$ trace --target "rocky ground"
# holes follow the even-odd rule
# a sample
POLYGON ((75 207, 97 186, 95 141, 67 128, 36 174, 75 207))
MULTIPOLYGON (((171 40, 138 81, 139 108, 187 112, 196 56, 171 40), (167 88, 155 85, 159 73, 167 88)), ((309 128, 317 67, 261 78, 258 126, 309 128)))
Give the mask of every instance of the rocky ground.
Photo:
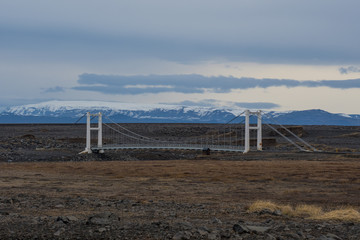
POLYGON ((67 197, 56 199, 40 199, 21 194, 12 198, 1 197, 1 207, 6 209, 1 209, 1 239, 320 239, 359 239, 360 233, 360 223, 346 222, 323 222, 284 217, 281 213, 263 213, 248 214, 240 203, 238 210, 222 208, 222 211, 232 211, 226 216, 210 204, 189 204, 160 201, 136 201, 129 199, 104 200, 96 198, 71 198, 67 197), (88 209, 88 213, 79 215, 76 211, 67 214, 51 215, 46 214, 24 215, 12 209, 31 208, 36 211, 52 208, 56 210, 67 209, 88 209))
MULTIPOLYGON (((275 146, 262 153, 239 154, 231 153, 213 153, 206 155, 195 151, 172 151, 150 150, 136 151, 126 150, 101 154, 78 155, 84 149, 84 125, 1 125, 0 134, 0 239, 285 239, 360 239, 360 225, 359 221, 339 220, 315 220, 305 216, 291 217, 282 212, 266 210, 250 213, 247 208, 256 200, 270 200, 277 203, 292 205, 303 204, 321 206, 325 211, 345 206, 359 209, 360 181, 358 174, 360 170, 359 151, 360 147, 359 128, 334 126, 330 127, 318 126, 304 127, 299 134, 315 145, 334 152, 340 149, 345 153, 300 153, 296 151, 278 151, 275 146)), ((155 125, 134 125, 128 125, 135 130, 151 129, 152 134, 159 135, 162 129, 155 125)), ((197 128, 194 132, 211 130, 212 126, 197 126, 185 125, 189 128, 182 132, 190 135, 192 126, 197 128)), ((278 149, 285 149, 282 140, 277 139, 278 149)), ((184 125, 171 125, 182 129, 184 125)), ((270 131, 266 137, 274 137, 270 131)), ((168 135, 168 130, 162 134, 168 135)))

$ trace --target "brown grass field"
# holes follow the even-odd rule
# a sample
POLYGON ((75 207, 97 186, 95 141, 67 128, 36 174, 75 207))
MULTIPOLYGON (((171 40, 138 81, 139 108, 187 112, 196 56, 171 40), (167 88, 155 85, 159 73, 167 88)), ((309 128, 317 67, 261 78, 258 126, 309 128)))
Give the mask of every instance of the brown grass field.
POLYGON ((322 161, 293 161, 289 160, 257 161, 186 160, 173 160, 169 161, 140 161, 122 162, 118 161, 100 162, 51 162, 29 163, 1 163, 0 194, 4 196, 14 196, 18 194, 40 195, 52 198, 64 196, 73 197, 89 197, 94 196, 106 199, 113 199, 124 198, 142 201, 154 200, 173 201, 185 203, 211 203, 217 206, 225 205, 250 204, 257 200, 269 200, 281 204, 288 204, 292 205, 305 204, 317 205, 328 209, 344 206, 352 206, 356 208, 360 207, 360 181, 359 177, 360 167, 360 161, 340 161, 336 160, 322 161))

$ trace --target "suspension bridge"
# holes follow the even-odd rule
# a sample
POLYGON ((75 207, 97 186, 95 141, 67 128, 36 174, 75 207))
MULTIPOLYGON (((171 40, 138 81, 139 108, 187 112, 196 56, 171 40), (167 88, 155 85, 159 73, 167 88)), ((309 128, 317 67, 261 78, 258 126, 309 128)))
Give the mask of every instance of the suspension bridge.
MULTIPOLYGON (((218 124, 214 127, 204 132, 185 134, 181 131, 174 134, 168 134, 168 137, 159 137, 154 130, 147 135, 142 131, 131 130, 123 125, 115 122, 100 112, 93 114, 89 112, 85 114, 87 121, 86 126, 86 148, 80 153, 90 153, 97 152, 102 153, 108 150, 131 149, 166 149, 215 151, 238 152, 246 153, 250 151, 262 151, 263 147, 262 130, 263 126, 262 117, 262 111, 254 111, 246 110, 225 124, 218 124), (243 122, 235 123, 238 118, 243 117, 243 122), (250 118, 256 118, 251 121, 250 118)), ((315 151, 317 150, 296 135, 281 125, 285 129, 293 136, 298 139, 298 143, 293 141, 275 128, 269 124, 265 124, 296 147, 301 151, 315 151)))

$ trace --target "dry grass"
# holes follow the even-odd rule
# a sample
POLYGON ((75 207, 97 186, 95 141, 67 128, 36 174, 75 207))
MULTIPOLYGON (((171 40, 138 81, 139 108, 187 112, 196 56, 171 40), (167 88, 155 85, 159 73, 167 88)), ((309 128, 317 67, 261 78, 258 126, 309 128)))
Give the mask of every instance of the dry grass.
POLYGON ((265 201, 259 200, 250 205, 248 209, 249 212, 257 212, 266 209, 268 209, 272 211, 280 210, 280 205, 278 205, 270 201, 265 201))
POLYGON ((360 222, 360 213, 356 209, 348 207, 349 208, 335 210, 328 212, 316 217, 314 217, 314 219, 323 220, 332 220, 349 221, 360 222))
POLYGON ((297 206, 296 206, 293 212, 294 217, 295 216, 308 217, 312 217, 319 216, 323 214, 323 211, 321 207, 313 205, 302 204, 297 206))
POLYGON ((235 182, 240 180, 247 181, 259 180, 266 181, 273 181, 285 179, 288 182, 301 182, 304 178, 308 179, 326 181, 332 181, 335 179, 349 179, 357 176, 360 169, 360 162, 344 162, 337 160, 324 162, 318 161, 258 161, 253 162, 233 161, 209 161, 205 160, 191 161, 182 160, 166 161, 109 162, 58 162, 50 163, 46 162, 38 163, 1 164, 1 170, 32 172, 35 171, 48 173, 53 172, 73 175, 75 174, 117 178, 130 177, 140 177, 190 178, 204 178, 202 179, 217 178, 226 181, 235 182))
POLYGON ((354 208, 350 207, 342 208, 334 210, 328 212, 324 212, 321 207, 313 205, 302 204, 294 207, 294 208, 289 205, 276 204, 276 203, 269 201, 264 201, 260 200, 255 202, 248 207, 248 212, 258 212, 262 210, 269 209, 267 210, 273 211, 280 210, 284 215, 300 217, 305 217, 310 219, 321 220, 328 220, 347 221, 360 222, 360 212, 354 208))
POLYGON ((293 211, 292 207, 289 205, 282 205, 276 204, 270 201, 265 201, 259 200, 261 201, 257 201, 250 205, 248 209, 248 212, 258 212, 265 209, 272 211, 280 210, 283 214, 290 215, 293 211))
POLYGON ((306 217, 318 215, 309 213, 318 211, 315 207, 309 209, 310 205, 333 209, 341 205, 360 207, 359 196, 358 174, 360 170, 360 161, 344 161, 340 159, 325 161, 280 160, 264 161, 239 161, 205 160, 138 161, 126 162, 44 162, 0 164, 0 196, 15 196, 19 193, 33 195, 41 195, 52 198, 67 196, 75 197, 79 196, 88 198, 93 197, 142 200, 211 203, 215 205, 225 204, 226 206, 251 204, 255 199, 267 199, 272 202, 264 202, 256 208, 280 209, 286 215, 306 217), (305 203, 307 207, 292 207, 298 203, 305 203), (271 203, 287 203, 291 205, 278 205, 271 203))

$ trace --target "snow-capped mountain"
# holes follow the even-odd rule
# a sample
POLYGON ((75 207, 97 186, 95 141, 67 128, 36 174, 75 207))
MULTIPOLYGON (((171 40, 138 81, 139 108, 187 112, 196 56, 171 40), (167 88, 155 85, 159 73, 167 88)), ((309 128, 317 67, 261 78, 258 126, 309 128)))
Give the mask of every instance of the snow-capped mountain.
MULTIPOLYGON (((0 111, 0 123, 74 123, 87 112, 101 112, 113 121, 120 122, 142 122, 146 123, 153 122, 161 122, 206 123, 226 123, 244 111, 244 109, 223 109, 206 107, 186 106, 159 104, 134 104, 113 102, 71 101, 49 101, 47 102, 9 107, 4 110, 0 111)), ((339 114, 335 114, 320 110, 305 110, 301 111, 275 112, 273 111, 268 112, 264 112, 263 119, 264 123, 298 124, 296 125, 349 125, 360 126, 360 115, 339 114)), ((239 117, 234 123, 243 121, 244 117, 239 117)), ((82 122, 86 121, 83 118, 82 122)), ((104 121, 107 121, 105 117, 104 121)))
POLYGON ((228 110, 202 107, 156 104, 134 104, 113 102, 71 101, 50 101, 37 104, 32 104, 10 107, 0 113, 0 123, 58 123, 73 123, 87 112, 101 112, 112 120, 119 122, 224 122, 224 118, 229 120, 237 114, 238 110, 228 110))

